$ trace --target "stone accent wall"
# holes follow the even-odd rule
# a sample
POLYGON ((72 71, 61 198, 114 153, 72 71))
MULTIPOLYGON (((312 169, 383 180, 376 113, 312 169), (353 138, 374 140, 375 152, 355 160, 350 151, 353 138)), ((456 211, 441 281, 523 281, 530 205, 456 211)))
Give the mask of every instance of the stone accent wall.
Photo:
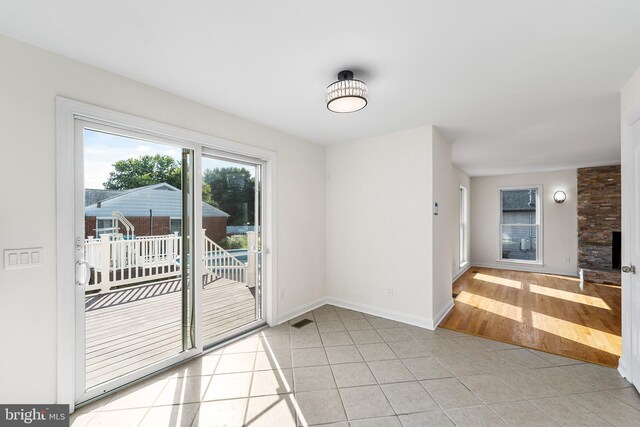
POLYGON ((620 270, 612 270, 612 232, 621 230, 621 180, 620 165, 612 166, 585 168, 577 169, 577 183, 578 197, 577 201, 578 223, 578 265, 583 271, 585 280, 600 283, 607 283, 620 284, 620 270))

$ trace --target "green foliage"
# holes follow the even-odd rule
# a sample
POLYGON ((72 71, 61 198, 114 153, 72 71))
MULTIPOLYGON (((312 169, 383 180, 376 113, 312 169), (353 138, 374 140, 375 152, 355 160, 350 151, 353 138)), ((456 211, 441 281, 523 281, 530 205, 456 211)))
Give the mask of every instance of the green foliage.
POLYGON ((254 225, 255 189, 255 181, 248 170, 243 168, 229 167, 204 170, 203 176, 203 182, 209 185, 211 189, 211 197, 217 204, 218 208, 230 215, 228 221, 228 225, 254 225))
POLYGON ((179 164, 175 159, 170 156, 162 155, 145 155, 138 158, 132 158, 118 161, 113 165, 115 170, 110 173, 108 180, 104 184, 105 189, 113 189, 118 190, 131 189, 154 184, 165 182, 177 188, 181 188, 181 169, 179 164))
MULTIPOLYGON (((181 164, 171 156, 155 154, 157 155, 144 155, 137 158, 132 158, 117 161, 114 165, 114 171, 110 172, 108 180, 103 184, 105 189, 123 190, 132 189, 155 184, 163 183, 167 183, 179 189, 181 188, 182 180, 181 164)), ((203 182, 202 192, 204 201, 216 206, 211 197, 211 187, 207 184, 203 182)))
POLYGON ((218 243, 221 247, 227 250, 238 249, 242 249, 247 248, 247 235, 233 235, 225 238, 218 243))
MULTIPOLYGON (((206 169, 203 174, 202 194, 203 201, 216 207, 229 214, 228 225, 254 225, 255 181, 247 169, 232 167, 206 169)), ((136 188, 165 182, 180 189, 182 184, 181 167, 180 163, 171 156, 155 154, 157 155, 145 155, 115 162, 114 171, 110 172, 109 178, 104 184, 105 189, 123 190, 136 188)))

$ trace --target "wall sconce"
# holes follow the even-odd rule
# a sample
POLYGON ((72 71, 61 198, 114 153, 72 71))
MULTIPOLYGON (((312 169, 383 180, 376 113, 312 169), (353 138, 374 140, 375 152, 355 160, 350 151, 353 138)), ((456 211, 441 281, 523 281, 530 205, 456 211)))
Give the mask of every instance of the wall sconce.
POLYGON ((553 197, 555 202, 558 203, 563 203, 566 199, 566 193, 563 191, 559 190, 555 192, 553 197))

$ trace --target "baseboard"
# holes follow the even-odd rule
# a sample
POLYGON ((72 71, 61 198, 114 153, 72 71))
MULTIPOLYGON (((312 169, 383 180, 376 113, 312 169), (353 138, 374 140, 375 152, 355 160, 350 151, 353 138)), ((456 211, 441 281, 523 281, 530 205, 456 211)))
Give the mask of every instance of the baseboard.
POLYGON ((617 369, 621 376, 631 383, 633 384, 633 383, 632 379, 628 377, 626 368, 624 367, 626 366, 625 361, 623 356, 619 360, 619 364, 617 369))
POLYGON ((385 309, 364 304, 356 303, 342 299, 333 297, 328 297, 326 301, 329 304, 344 308, 353 310, 384 318, 401 322, 424 328, 433 329, 434 320, 424 317, 410 315, 392 310, 385 309))
POLYGON ((454 306, 454 300, 450 299, 448 304, 443 307, 437 314, 434 318, 432 327, 428 329, 435 330, 444 318, 450 311, 454 306))
POLYGON ((327 298, 322 297, 315 300, 311 302, 295 308, 284 313, 278 315, 277 322, 278 325, 303 314, 327 304, 327 298))
POLYGON ((467 271, 471 268, 472 264, 471 263, 467 263, 467 265, 462 269, 455 274, 452 279, 452 283, 460 277, 467 271))
POLYGON ((544 274, 550 274, 566 276, 573 277, 578 277, 577 269, 573 274, 567 271, 562 271, 558 270, 548 269, 543 266, 529 266, 525 264, 519 264, 483 263, 473 262, 469 265, 476 267, 490 268, 494 269, 507 270, 528 272, 544 274))

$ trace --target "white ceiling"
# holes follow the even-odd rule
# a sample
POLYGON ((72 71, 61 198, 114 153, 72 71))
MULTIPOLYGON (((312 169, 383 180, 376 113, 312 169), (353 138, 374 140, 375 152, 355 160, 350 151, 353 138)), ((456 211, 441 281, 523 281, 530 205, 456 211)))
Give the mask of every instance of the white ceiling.
POLYGON ((59 1, 3 0, 0 4, 0 33, 114 72, 320 144, 332 144, 428 124, 437 125, 454 144, 454 162, 471 175, 481 175, 555 169, 619 162, 619 90, 640 64, 640 0, 453 0, 304 1, 298 0, 245 1, 73 0, 59 1), (343 68, 350 68, 369 85, 370 104, 360 112, 340 116, 326 110, 323 91, 343 68))

